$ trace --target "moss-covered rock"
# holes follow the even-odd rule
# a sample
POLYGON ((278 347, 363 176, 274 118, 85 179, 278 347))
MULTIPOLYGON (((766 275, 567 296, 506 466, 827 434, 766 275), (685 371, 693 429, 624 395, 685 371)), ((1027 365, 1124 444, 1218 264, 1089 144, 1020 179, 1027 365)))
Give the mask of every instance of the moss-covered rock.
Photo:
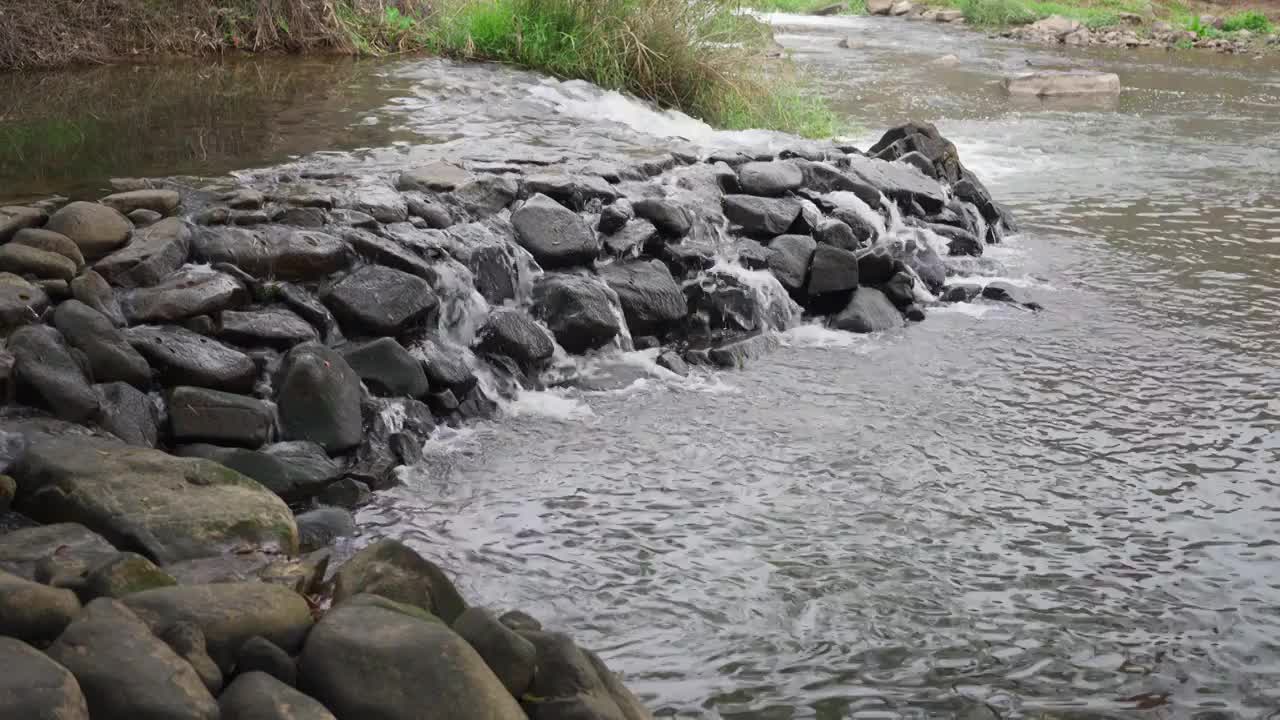
POLYGON ((452 623, 466 608, 466 604, 450 580, 440 568, 401 542, 386 538, 361 550, 339 569, 334 578, 334 604, 361 593, 370 593, 428 610, 448 623, 452 623))

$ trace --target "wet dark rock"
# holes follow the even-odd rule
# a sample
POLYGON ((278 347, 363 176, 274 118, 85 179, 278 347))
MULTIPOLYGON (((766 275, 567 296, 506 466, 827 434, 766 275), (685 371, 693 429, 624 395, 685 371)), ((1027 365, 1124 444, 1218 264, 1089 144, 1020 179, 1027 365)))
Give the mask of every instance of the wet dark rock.
POLYGON ((863 198, 865 202, 879 207, 879 191, 866 183, 844 172, 830 163, 801 160, 797 160, 796 164, 801 170, 804 176, 803 187, 805 191, 819 194, 837 192, 851 192, 863 198))
POLYGON ((311 324, 288 309, 277 307, 268 307, 263 309, 247 311, 227 311, 222 313, 219 337, 227 342, 248 347, 267 347, 279 350, 287 350, 296 345, 318 339, 318 334, 311 324))
POLYGON ((93 599, 100 597, 121 598, 134 593, 156 588, 176 585, 177 581, 146 558, 135 553, 123 552, 112 557, 106 558, 90 566, 85 578, 84 591, 86 597, 93 599))
POLYGON ((927 317, 924 309, 919 303, 911 303, 904 307, 902 311, 907 320, 911 322, 922 322, 927 317))
POLYGON ((0 570, 0 636, 13 637, 32 644, 43 645, 56 639, 80 612, 81 607, 75 593, 69 590, 50 587, 0 570))
POLYGON ((277 401, 282 434, 286 439, 314 441, 331 453, 343 452, 359 444, 362 432, 359 377, 338 352, 315 343, 296 346, 286 357, 281 372, 277 401))
MULTIPOLYGON (((192 216, 192 220, 196 225, 207 226, 224 225, 230 222, 232 217, 232 212, 227 208, 219 206, 211 206, 203 209, 192 216)), ((323 225, 323 212, 317 211, 319 215, 319 223, 323 225)))
POLYGON ((613 309, 617 301, 616 295, 603 280, 586 276, 549 274, 542 277, 534 287, 532 311, 536 317, 546 323, 561 346, 571 353, 579 354, 602 347, 612 341, 621 331, 620 319, 613 309))
POLYGON ((298 515, 295 519, 298 526, 301 552, 309 552, 329 546, 337 539, 356 535, 357 530, 354 518, 350 512, 341 508, 327 507, 313 510, 298 515))
POLYGON ((131 242, 123 248, 112 253, 94 264, 94 269, 112 285, 125 288, 148 287, 155 285, 177 270, 186 262, 190 249, 191 229, 179 218, 169 218, 135 233, 131 242))
POLYGON ((268 226, 252 230, 224 227, 203 229, 195 233, 192 240, 193 256, 206 262, 226 262, 236 265, 255 277, 297 281, 322 279, 349 266, 353 258, 352 249, 339 238, 327 233, 281 226, 268 226))
POLYGON ((942 289, 946 279, 946 266, 944 261, 921 234, 908 237, 898 238, 882 244, 895 259, 912 269, 930 291, 936 293, 942 289))
POLYGON ((206 640, 199 626, 189 621, 179 621, 154 632, 177 654, 190 664, 211 694, 215 696, 222 690, 224 678, 223 672, 211 658, 208 653, 206 640))
POLYGON ((174 720, 218 720, 218 708, 213 698, 191 665, 155 636, 139 618, 119 601, 104 598, 92 601, 48 651, 49 656, 67 668, 76 678, 85 696, 92 717, 113 720, 129 718, 164 718, 174 720))
POLYGON ((17 275, 34 277, 44 279, 57 279, 68 281, 75 277, 77 268, 73 261, 60 254, 24 245, 10 243, 0 246, 0 272, 9 272, 17 275))
POLYGON ((391 539, 384 539, 365 547, 340 567, 333 579, 333 601, 335 606, 347 599, 362 593, 371 593, 430 612, 447 623, 455 621, 468 606, 443 570, 401 542, 391 539))
POLYGON ((436 274, 429 263, 410 250, 394 241, 364 230, 347 228, 340 231, 341 237, 353 247, 357 254, 371 262, 393 268, 433 282, 436 278, 436 274))
POLYGON ((320 332, 327 339, 337 326, 336 320, 325 306, 313 295, 303 287, 290 283, 280 283, 274 287, 279 298, 286 306, 320 332))
POLYGON ((935 179, 926 176, 911 166, 874 159, 855 156, 847 156, 849 171, 852 175, 882 192, 891 199, 909 202, 913 201, 919 203, 928 213, 936 212, 946 206, 947 198, 941 186, 935 179))
POLYGON ((100 559, 114 556, 119 552, 106 539, 77 523, 56 523, 14 530, 0 534, 0 569, 28 579, 35 579, 37 566, 56 553, 63 561, 76 563, 85 568, 100 559))
POLYGON ((449 228, 449 236, 455 240, 457 247, 450 250, 454 257, 471 271, 474 277, 474 286, 490 304, 499 304, 516 297, 519 285, 519 277, 514 231, 509 225, 500 226, 489 223, 470 223, 449 228))
POLYGON ((689 372, 688 366, 676 351, 666 351, 659 354, 656 360, 657 365, 671 372, 681 376, 686 376, 689 372))
POLYGON ((142 620, 154 630, 159 631, 178 622, 188 622, 198 626, 205 638, 209 655, 226 675, 234 668, 236 655, 245 642, 255 636, 264 637, 287 651, 297 652, 313 623, 311 612, 306 600, 291 589, 279 585, 257 582, 232 582, 201 585, 181 585, 149 590, 128 595, 123 601, 142 620))
POLYGON ((861 248, 862 244, 850 225, 840 220, 832 218, 826 218, 819 222, 814 231, 814 238, 820 243, 848 251, 855 251, 861 248))
POLYGON ((99 403, 83 367, 55 329, 45 326, 26 326, 14 331, 9 337, 7 348, 14 358, 13 377, 20 397, 45 408, 61 419, 84 424, 95 416, 99 408, 99 403))
POLYGON ((798 189, 804 182, 804 173, 795 163, 782 161, 771 162, 749 162, 742 165, 737 169, 738 184, 743 194, 770 197, 782 196, 790 191, 798 189))
POLYGON ((448 192, 456 189, 473 179, 471 173, 460 167, 449 163, 436 161, 420 167, 404 171, 400 174, 397 184, 397 188, 402 191, 417 191, 448 192))
POLYGON ((481 608, 468 608, 452 624, 452 629, 472 646, 511 695, 517 698, 522 697, 532 682, 538 653, 532 643, 501 623, 489 610, 481 608))
POLYGON ((506 356, 517 362, 526 373, 536 373, 550 360, 554 352, 554 346, 551 336, 527 314, 520 310, 508 308, 501 308, 493 311, 478 334, 475 348, 480 354, 506 356))
POLYGON ((13 478, 6 475, 0 475, 0 514, 8 513, 17 491, 17 487, 16 482, 13 478))
POLYGON ((600 244, 594 233, 578 215, 545 195, 535 195, 511 215, 511 220, 518 241, 544 269, 551 269, 591 264, 599 253, 600 244))
POLYGON ((1024 289, 1004 281, 994 281, 985 285, 982 290, 982 297, 986 299, 1014 304, 1035 310, 1042 309, 1040 304, 1034 301, 1024 289))
POLYGON ((218 699, 222 720, 335 720, 334 716, 320 702, 305 695, 266 673, 252 672, 238 676, 218 699))
POLYGON ((159 563, 217 555, 233 549, 261 549, 268 552, 294 553, 298 541, 291 513, 281 500, 248 478, 210 461, 175 457, 153 450, 133 447, 97 438, 66 436, 33 441, 14 473, 21 490, 16 509, 41 522, 61 522, 73 517, 124 550, 136 551, 159 563))
POLYGON ((464 350, 447 345, 434 338, 424 339, 415 346, 416 354, 421 358, 423 367, 433 389, 446 388, 453 391, 457 395, 463 394, 476 384, 476 378, 468 361, 464 350))
POLYGON ((927 226, 929 230, 942 237, 948 241, 949 254, 953 256, 959 255, 978 256, 983 254, 984 246, 982 241, 966 230, 948 225, 938 224, 931 224, 927 226))
POLYGON ((0 273, 0 331, 5 331, 36 322, 41 318, 50 305, 49 298, 46 292, 17 275, 10 273, 0 273))
POLYGON ((860 283, 864 285, 880 285, 888 282, 903 266, 884 246, 873 246, 857 253, 860 283))
POLYGON ((902 271, 897 273, 887 282, 879 287, 896 307, 903 309, 915 302, 914 286, 916 278, 909 272, 902 271))
POLYGON ((793 198, 763 198, 747 195, 724 195, 723 200, 723 211, 729 221, 741 227, 744 233, 753 237, 772 237, 786 233, 800 215, 802 207, 799 201, 793 198))
POLYGON ((264 673, 292 688, 297 685, 297 671, 295 662, 289 654, 269 640, 260 636, 254 636, 243 643, 237 653, 235 665, 237 675, 249 673, 264 673))
POLYGON ((85 304, 74 299, 59 304, 53 315, 54 324, 68 344, 84 354, 94 379, 101 382, 126 382, 136 387, 147 389, 151 381, 151 369, 146 360, 129 343, 123 332, 114 325, 109 318, 85 304))
POLYGON ((910 152, 896 159, 896 162, 903 163, 914 167, 926 176, 937 179, 937 171, 929 160, 925 156, 918 152, 910 152))
POLYGON ((812 257, 807 287, 807 293, 811 296, 857 290, 859 282, 859 265, 857 256, 851 251, 824 244, 818 244, 812 257))
POLYGON ((334 482, 326 487, 319 496, 321 501, 328 505, 354 509, 368 503, 371 498, 371 490, 367 484, 354 478, 344 478, 334 482))
POLYGON ((969 302, 982 295, 983 286, 976 283, 958 283, 956 284, 948 285, 941 294, 941 299, 945 302, 969 302))
POLYGON ((0 210, 0 243, 8 242, 20 231, 24 229, 39 227, 45 224, 48 216, 44 211, 38 208, 18 206, 2 206, 0 210))
POLYGON ((709 243, 700 243, 687 240, 680 242, 665 242, 657 253, 661 260, 671 269, 673 276, 683 278, 713 267, 717 260, 717 248, 709 243))
POLYGON ((774 238, 769 244, 768 267, 785 289, 795 292, 805 287, 808 270, 817 245, 816 241, 811 237, 802 235, 784 235, 774 238))
POLYGON ((236 393, 247 393, 252 390, 257 368, 248 356, 217 341, 186 329, 172 326, 144 326, 129 329, 126 334, 129 341, 159 374, 162 383, 168 386, 185 385, 210 388, 236 393))
MULTIPOLYGON (((291 207, 284 210, 279 216, 274 218, 278 222, 287 225, 305 229, 317 229, 323 227, 327 221, 326 215, 323 209, 307 207, 291 207)), ((207 222, 202 224, 220 224, 207 222)))
POLYGON ((384 489, 393 485, 397 480, 393 471, 400 466, 417 464, 423 460, 422 445, 435 429, 435 418, 427 404, 410 398, 370 399, 365 406, 364 437, 347 471, 348 476, 366 483, 374 489, 384 489))
POLYGON ((454 393, 447 389, 437 392, 430 393, 425 400, 433 413, 438 417, 446 417, 458 411, 460 407, 460 403, 454 393))
POLYGON ((538 702, 529 704, 530 720, 556 720, 560 718, 588 718, 604 720, 644 720, 651 716, 595 654, 580 648, 565 634, 523 630, 522 635, 535 646, 537 654, 537 668, 528 694, 539 698, 538 702))
POLYGON ((368 265, 352 273, 324 292, 321 298, 334 314, 348 335, 368 335, 399 336, 425 323, 438 305, 438 299, 427 282, 419 277, 384 266, 368 265))
POLYGON ((611 255, 621 258, 634 256, 638 254, 658 237, 658 229, 651 221, 642 218, 632 220, 619 230, 603 238, 604 247, 611 255))
POLYGON ((154 286, 134 289, 123 293, 121 300, 122 311, 130 323, 171 323, 195 316, 214 313, 245 305, 250 299, 249 291, 237 280, 229 275, 200 268, 188 268, 172 274, 154 286))
POLYGON ((617 295, 629 328, 634 335, 665 335, 679 325, 688 313, 685 297, 666 266, 658 260, 616 263, 599 269, 599 274, 617 295))
POLYGON ((374 394, 384 396, 405 396, 420 398, 429 391, 429 381, 420 363, 402 346, 392 338, 380 338, 366 343, 350 344, 341 349, 342 356, 366 385, 374 394))
POLYGON ((265 201, 265 197, 263 193, 253 188, 240 188, 220 196, 222 201, 226 203, 230 208, 238 210, 249 210, 258 209, 262 207, 265 201))
POLYGON ((831 320, 832 327, 841 330, 858 333, 869 333, 894 329, 903 325, 902 315, 889 299, 879 290, 869 287, 861 287, 854 294, 848 306, 831 320))
POLYGON ((17 231, 13 236, 11 244, 30 247, 61 255, 72 261, 77 269, 82 268, 85 264, 83 256, 77 245, 69 238, 59 233, 44 229, 28 228, 17 231))
POLYGON ((956 146, 941 136, 933 124, 912 122, 889 129, 868 151, 868 155, 885 160, 906 160, 908 156, 914 154, 921 158, 930 168, 926 174, 954 184, 960 179, 963 168, 960 163, 956 146))
POLYGON ((483 175, 472 179, 458 186, 453 192, 450 197, 464 208, 470 216, 476 219, 483 219, 494 215, 509 207, 518 195, 518 184, 513 178, 505 176, 483 175))
POLYGON ((598 231, 605 235, 611 235, 623 229, 636 215, 630 202, 624 200, 613 203, 602 208, 597 226, 598 231))
POLYGON ((6 669, 0 676, 0 717, 18 720, 90 720, 87 703, 78 683, 72 673, 29 645, 15 638, 0 637, 0 666, 6 669))
POLYGON ((175 454, 186 457, 199 457, 213 460, 254 480, 289 502, 296 502, 308 499, 324 491, 337 480, 344 470, 343 465, 329 458, 324 449, 315 443, 303 441, 294 441, 273 444, 254 450, 199 444, 185 445, 175 449, 175 454))
POLYGON ((884 224, 872 206, 856 193, 842 191, 838 191, 819 196, 818 203, 835 218, 848 225, 859 245, 865 245, 876 240, 884 224))
POLYGON ((136 210, 143 209, 166 215, 171 214, 179 206, 181 199, 177 191, 161 189, 141 189, 116 193, 103 198, 100 203, 114 209, 123 214, 127 214, 136 210))
MULTIPOLYGON (((349 192, 346 199, 350 208, 357 212, 366 214, 378 222, 387 223, 404 222, 408 217, 408 209, 405 199, 393 187, 377 184, 370 184, 357 187, 349 192)), ((346 218, 333 217, 335 222, 356 225, 351 222, 343 222, 346 218)))
POLYGON ((752 291, 738 278, 728 273, 711 272, 685 287, 684 291, 690 315, 691 334, 709 334, 714 337, 733 337, 763 329, 770 323, 765 310, 752 291))
POLYGON ((269 404, 253 398, 199 387, 179 386, 170 391, 168 404, 171 435, 174 442, 183 444, 200 442, 258 448, 270 438, 274 422, 274 412, 269 404))
POLYGON ((378 718, 382 720, 416 720, 427 706, 434 715, 459 720, 522 720, 526 717, 514 699, 465 640, 428 615, 413 615, 378 597, 341 604, 329 611, 309 636, 299 662, 299 686, 322 702, 340 718, 378 718), (395 674, 385 673, 388 667, 398 668, 395 674), (399 680, 404 677, 414 678, 411 684, 399 680))
POLYGON ((653 198, 646 198, 633 201, 633 207, 636 217, 650 221, 663 236, 670 239, 684 238, 692 228, 692 218, 689 210, 676 202, 667 199, 653 198))
POLYGON ((155 447, 159 434, 158 421, 156 407, 148 396, 130 384, 121 382, 94 385, 94 390, 99 399, 99 412, 95 419, 97 425, 128 444, 143 447, 155 447))
POLYGON ((741 338, 736 338, 707 349, 706 356, 711 363, 721 368, 744 368, 748 361, 762 357, 777 348, 779 343, 775 336, 762 333, 741 338))
POLYGON ((77 246, 86 260, 91 262, 105 256, 125 244, 133 230, 132 224, 118 211, 104 205, 89 202, 77 201, 64 206, 50 217, 44 229, 59 233, 71 239, 77 246))
POLYGON ((538 174, 525 177, 521 183, 524 196, 545 195, 568 207, 580 211, 584 211, 592 201, 598 201, 606 205, 615 201, 619 196, 617 190, 601 177, 594 175, 538 174))
POLYGON ((739 263, 744 267, 754 270, 768 269, 770 250, 753 239, 741 239, 736 242, 734 249, 739 263))
MULTIPOLYGON (((73 297, 108 317, 115 326, 125 326, 126 321, 121 307, 110 285, 96 271, 88 270, 70 282, 70 290, 73 297)), ((0 282, 0 303, 3 303, 3 284, 0 282)))
POLYGON ((420 218, 426 222, 427 227, 437 229, 449 228, 454 222, 447 208, 439 203, 428 200, 420 195, 411 194, 406 196, 406 203, 410 216, 420 218))
POLYGON ((977 208, 988 225, 997 225, 1001 224, 1011 232, 1017 232, 1017 226, 1008 210, 992 199, 989 191, 978 178, 968 171, 964 171, 960 180, 953 185, 952 190, 957 199, 973 204, 977 208))

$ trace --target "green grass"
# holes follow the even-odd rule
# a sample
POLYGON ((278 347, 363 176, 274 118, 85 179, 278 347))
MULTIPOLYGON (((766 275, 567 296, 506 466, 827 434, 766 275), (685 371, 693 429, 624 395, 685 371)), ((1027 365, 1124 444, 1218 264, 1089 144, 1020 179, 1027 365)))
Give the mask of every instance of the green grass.
POLYGON ((1225 17, 1222 30, 1226 32, 1233 32, 1241 30, 1248 30, 1255 33, 1268 34, 1274 30, 1274 26, 1266 16, 1256 11, 1246 11, 1225 17))
POLYGON ((1256 11, 1245 11, 1222 17, 1222 27, 1220 28, 1202 22, 1199 15, 1185 7, 1180 6, 1175 9, 1173 21, 1175 25, 1191 31, 1200 39, 1208 39, 1228 37, 1232 33, 1242 30, 1246 30, 1258 34, 1268 34, 1274 31, 1274 24, 1264 15, 1256 11))
POLYGON ((455 5, 443 9, 436 19, 429 46, 440 54, 509 63, 566 78, 585 79, 607 89, 623 91, 730 129, 754 127, 781 130, 812 137, 826 137, 839 133, 838 121, 822 100, 808 91, 789 60, 765 57, 770 44, 768 29, 752 18, 733 14, 736 2, 721 0, 455 0, 455 5))
POLYGON ((1079 22, 1092 30, 1120 25, 1122 13, 1133 13, 1146 16, 1151 14, 1151 6, 1147 0, 1095 0, 1078 4, 1056 0, 941 0, 930 4, 953 7, 962 11, 968 24, 983 27, 1004 27, 1029 24, 1054 15, 1059 15, 1079 22))

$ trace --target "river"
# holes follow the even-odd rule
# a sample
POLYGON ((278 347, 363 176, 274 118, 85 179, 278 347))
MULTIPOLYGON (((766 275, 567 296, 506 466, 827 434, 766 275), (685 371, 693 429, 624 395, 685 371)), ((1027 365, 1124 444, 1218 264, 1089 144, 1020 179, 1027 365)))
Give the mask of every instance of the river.
MULTIPOLYGON (((426 462, 359 516, 369 534, 401 537, 458 572, 464 591, 503 608, 522 609, 594 646, 659 715, 742 719, 952 717, 978 700, 1005 717, 1280 717, 1280 155, 1280 63, 1209 54, 1028 47, 933 25, 886 19, 776 17, 778 38, 815 76, 865 144, 890 124, 909 118, 935 122, 1024 227, 974 270, 1018 283, 1047 308, 1037 313, 984 303, 943 308, 902 332, 867 339, 804 325, 784 333, 781 349, 739 371, 681 381, 657 376, 608 391, 555 390, 521 396, 501 421, 437 434, 426 462), (1110 103, 1012 104, 995 81, 1029 65, 1114 70, 1127 89, 1110 103)), ((0 185, 21 193, 90 193, 112 174, 215 173, 282 163, 390 168, 441 155, 482 161, 579 159, 650 153, 679 135, 690 145, 785 141, 762 133, 724 134, 578 83, 559 83, 504 69, 399 59, 371 64, 274 61, 203 70, 207 84, 170 102, 122 99, 124 89, 182 87, 183 69, 103 69, 92 85, 118 88, 95 115, 75 121, 64 146, 37 143, 0 165, 0 185), (129 142, 94 142, 115 132, 129 142)), ((623 360, 642 369, 650 358, 634 353, 623 360)), ((26 78, 33 89, 60 81, 26 78)))

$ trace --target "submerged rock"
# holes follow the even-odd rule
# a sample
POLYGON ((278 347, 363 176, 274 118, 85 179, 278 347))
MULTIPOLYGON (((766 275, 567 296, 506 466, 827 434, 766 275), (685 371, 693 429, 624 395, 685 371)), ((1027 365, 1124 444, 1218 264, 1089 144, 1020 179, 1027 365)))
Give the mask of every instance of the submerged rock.
POLYGON ((1065 71, 1053 71, 1045 70, 1003 78, 1003 88, 1011 95, 1046 97, 1098 94, 1116 94, 1120 92, 1121 86, 1118 74, 1083 70, 1065 71))

